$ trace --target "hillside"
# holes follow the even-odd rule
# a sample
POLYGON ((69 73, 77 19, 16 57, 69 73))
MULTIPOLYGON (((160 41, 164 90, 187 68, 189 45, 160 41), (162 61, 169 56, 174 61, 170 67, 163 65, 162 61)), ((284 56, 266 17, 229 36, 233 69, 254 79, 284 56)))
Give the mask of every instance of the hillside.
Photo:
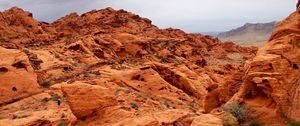
POLYGON ((80 15, 72 13, 52 23, 39 22, 33 18, 33 14, 15 7, 0 13, 0 124, 13 126, 28 125, 74 125, 78 126, 93 125, 109 126, 116 125, 149 125, 153 126, 160 125, 222 125, 222 117, 224 113, 220 108, 225 103, 237 92, 242 83, 243 67, 245 61, 252 58, 256 52, 256 48, 251 47, 241 47, 230 42, 224 43, 213 37, 196 34, 189 34, 177 29, 161 29, 151 24, 150 20, 126 11, 109 8, 91 11, 80 15))
MULTIPOLYGON (((300 62, 300 48, 299 44, 300 36, 300 8, 282 21, 278 22, 270 37, 264 45, 260 48, 240 46, 232 42, 223 42, 211 36, 187 33, 178 29, 161 29, 152 24, 151 20, 124 10, 115 10, 111 8, 90 11, 81 15, 71 13, 51 23, 37 21, 33 18, 33 14, 16 7, 10 9, 0 13, 0 125, 19 126, 147 126, 225 126, 277 125, 281 126, 290 125, 299 125, 300 119, 300 74, 299 70, 300 62)), ((253 26, 249 24, 237 31, 248 31, 246 27, 253 26)), ((256 27, 250 29, 259 29, 263 27, 256 27)))
POLYGON ((232 41, 240 45, 247 46, 251 46, 262 47, 265 42, 267 41, 275 27, 276 22, 271 22, 267 23, 254 23, 256 24, 251 23, 247 23, 243 26, 229 31, 220 33, 218 36, 219 39, 223 41, 232 41))

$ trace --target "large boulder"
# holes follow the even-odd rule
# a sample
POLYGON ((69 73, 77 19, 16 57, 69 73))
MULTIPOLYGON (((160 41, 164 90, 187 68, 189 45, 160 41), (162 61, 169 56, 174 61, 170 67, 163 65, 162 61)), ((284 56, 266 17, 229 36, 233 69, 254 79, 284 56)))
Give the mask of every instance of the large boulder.
POLYGON ((117 104, 112 91, 111 91, 107 88, 100 86, 96 85, 92 85, 82 82, 75 82, 72 84, 63 84, 61 85, 61 89, 64 94, 65 95, 73 113, 79 119, 87 116, 97 109, 102 109, 106 107, 112 106, 116 104, 117 104))

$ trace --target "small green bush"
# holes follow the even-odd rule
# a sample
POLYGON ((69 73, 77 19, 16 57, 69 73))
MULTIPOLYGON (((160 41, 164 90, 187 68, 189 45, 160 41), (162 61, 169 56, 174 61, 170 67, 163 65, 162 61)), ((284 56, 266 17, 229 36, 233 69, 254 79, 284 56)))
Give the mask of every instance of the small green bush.
POLYGON ((56 59, 60 58, 60 55, 56 53, 54 53, 54 58, 58 58, 56 59))
POLYGON ((46 81, 45 81, 41 83, 40 82, 40 86, 44 87, 45 88, 49 88, 50 86, 50 82, 46 81))
POLYGON ((69 125, 65 122, 61 122, 56 125, 58 126, 65 126, 69 125))
POLYGON ((129 103, 131 104, 131 108, 135 109, 136 110, 140 109, 139 108, 139 106, 135 103, 129 103))
POLYGON ((50 100, 46 97, 41 100, 41 101, 45 103, 46 103, 50 100))
POLYGON ((61 97, 57 94, 52 94, 51 97, 53 101, 60 101, 61 99, 61 97))
POLYGON ((230 114, 226 114, 223 119, 223 126, 239 126, 238 121, 234 116, 230 114))
POLYGON ((287 126, 300 126, 300 123, 296 122, 297 121, 290 120, 289 122, 288 120, 287 126))
POLYGON ((188 106, 190 110, 194 113, 197 113, 197 109, 198 111, 195 101, 193 101, 189 103, 188 106))
POLYGON ((248 113, 249 110, 248 109, 245 105, 240 105, 239 103, 235 102, 228 104, 224 106, 223 105, 223 110, 226 112, 230 113, 232 115, 237 119, 239 123, 241 123, 247 120, 249 116, 248 113))
POLYGON ((167 99, 165 102, 164 100, 164 105, 168 108, 172 107, 170 105, 170 103, 167 99))
POLYGON ((253 119, 255 120, 252 120, 241 125, 244 126, 264 126, 264 124, 262 124, 259 120, 253 119))
POLYGON ((63 112, 61 115, 61 118, 65 118, 66 116, 63 112))

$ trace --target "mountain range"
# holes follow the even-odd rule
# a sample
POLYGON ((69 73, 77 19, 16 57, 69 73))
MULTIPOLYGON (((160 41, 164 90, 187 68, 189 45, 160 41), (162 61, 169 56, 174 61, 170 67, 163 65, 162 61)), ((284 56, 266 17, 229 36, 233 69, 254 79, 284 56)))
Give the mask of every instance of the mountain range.
POLYGON ((225 32, 223 32, 219 33, 217 37, 221 40, 224 41, 232 41, 240 45, 247 46, 253 46, 262 47, 265 42, 267 41, 270 36, 272 32, 275 28, 276 23, 274 20, 273 22, 265 23, 247 23, 244 25, 235 29, 225 32))

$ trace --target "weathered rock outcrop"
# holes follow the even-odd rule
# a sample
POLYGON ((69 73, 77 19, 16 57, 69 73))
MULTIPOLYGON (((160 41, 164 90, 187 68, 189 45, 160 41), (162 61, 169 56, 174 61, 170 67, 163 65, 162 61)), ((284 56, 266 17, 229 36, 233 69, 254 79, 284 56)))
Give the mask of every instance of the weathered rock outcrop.
POLYGON ((26 46, 39 46, 41 42, 46 41, 51 41, 51 36, 46 32, 44 30, 41 23, 33 19, 33 17, 32 13, 23 11, 22 9, 15 7, 12 8, 1 13, 0 14, 0 25, 1 23, 0 30, 0 42, 3 47, 10 48, 16 48, 20 45, 26 44, 26 46))
POLYGON ((112 106, 117 104, 117 102, 114 98, 114 95, 112 91, 107 88, 96 85, 85 84, 85 83, 80 82, 76 82, 71 85, 66 84, 62 84, 61 86, 62 91, 67 99, 72 111, 77 118, 80 119, 91 114, 94 110, 99 109, 103 109, 103 108, 112 106))
POLYGON ((20 126, 35 125, 63 125, 70 124, 75 121, 77 120, 66 101, 66 100, 59 92, 51 91, 46 91, 48 92, 41 93, 27 98, 23 98, 23 99, 7 105, 5 106, 0 107, 0 125, 20 126))
POLYGON ((14 102, 40 92, 41 92, 39 84, 37 82, 37 76, 35 72, 30 63, 26 54, 18 50, 10 49, 6 49, 2 47, 0 47, 0 83, 1 84, 0 89, 0 105, 14 102))
POLYGON ((233 86, 241 84, 242 67, 245 61, 252 58, 256 52, 256 48, 250 47, 241 47, 229 42, 224 43, 213 37, 195 34, 189 34, 177 29, 160 29, 151 24, 150 20, 126 11, 109 8, 101 10, 96 10, 80 15, 72 13, 52 23, 38 22, 32 18, 32 14, 16 7, 1 13, 0 24, 0 107, 0 125, 7 123, 14 125, 91 125, 105 125, 109 126, 118 125, 181 125, 185 126, 192 125, 220 125, 221 121, 220 111, 213 111, 229 100, 237 90, 230 90, 233 86), (205 121, 208 117, 212 121, 205 121))
POLYGON ((300 11, 299 8, 296 12, 292 13, 289 17, 282 21, 277 24, 277 28, 273 33, 271 37, 264 47, 260 48, 256 56, 245 65, 245 73, 243 85, 240 91, 234 98, 244 102, 254 111, 254 115, 259 117, 263 120, 261 121, 283 123, 289 120, 294 120, 300 122, 300 97, 299 93, 300 89, 299 83, 300 71, 299 73, 300 59, 300 48, 299 44, 300 36, 300 11))

